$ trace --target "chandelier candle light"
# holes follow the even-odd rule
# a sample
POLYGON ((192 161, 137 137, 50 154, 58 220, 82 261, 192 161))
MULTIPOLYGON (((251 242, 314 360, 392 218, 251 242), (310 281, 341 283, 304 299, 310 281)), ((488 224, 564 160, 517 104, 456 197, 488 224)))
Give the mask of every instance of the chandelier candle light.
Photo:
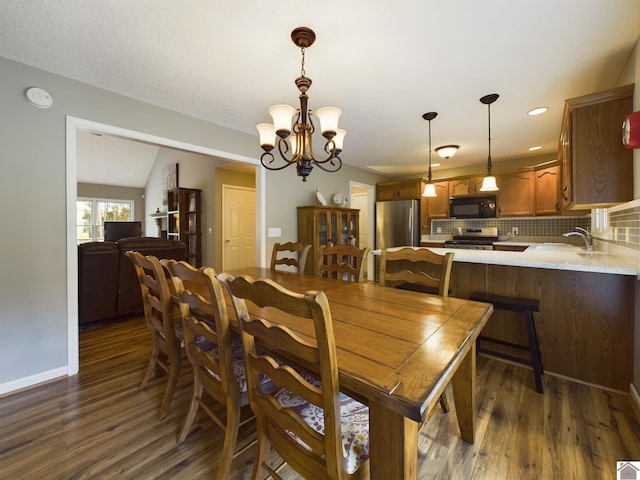
POLYGON ((429 125, 429 130, 428 128, 429 136, 429 152, 428 175, 428 182, 425 186, 424 190, 422 194, 423 197, 437 197, 435 186, 432 182, 431 157, 432 153, 431 144, 431 121, 438 115, 437 112, 429 112, 422 115, 423 118, 428 121, 429 125))
POLYGON ((483 179, 480 191, 484 192, 489 191, 498 191, 499 189, 496 182, 495 176, 492 175, 491 148, 491 128, 490 105, 498 99, 499 95, 497 94, 490 94, 480 98, 480 102, 487 105, 488 109, 488 145, 487 174, 483 179))
POLYGON ((306 182, 308 176, 315 165, 327 172, 335 172, 341 169, 342 163, 340 156, 346 131, 338 128, 338 120, 342 112, 339 108, 331 107, 325 107, 317 110, 316 115, 319 121, 322 134, 326 140, 324 147, 327 157, 323 160, 316 159, 313 151, 312 138, 315 129, 312 119, 312 111, 307 107, 308 97, 306 93, 312 83, 311 79, 305 76, 305 49, 315 43, 315 33, 307 27, 300 27, 292 30, 291 37, 293 43, 301 49, 301 76, 296 79, 295 83, 300 92, 300 107, 296 109, 288 105, 274 105, 268 110, 273 120, 273 124, 264 123, 257 125, 261 146, 264 152, 261 156, 261 162, 264 167, 270 170, 281 170, 291 165, 296 165, 297 173, 306 182), (276 144, 276 135, 279 154, 285 164, 279 165, 274 165, 275 157, 271 152, 276 144), (295 122, 292 129, 292 121, 295 114, 295 122))

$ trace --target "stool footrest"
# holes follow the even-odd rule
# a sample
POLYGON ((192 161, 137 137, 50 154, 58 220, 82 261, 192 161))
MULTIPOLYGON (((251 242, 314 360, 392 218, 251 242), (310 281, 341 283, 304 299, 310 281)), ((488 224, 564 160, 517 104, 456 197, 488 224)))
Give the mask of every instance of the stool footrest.
POLYGON ((493 304, 495 308, 519 312, 533 311, 538 312, 540 303, 537 299, 514 297, 491 294, 492 293, 481 292, 475 291, 470 297, 471 300, 484 302, 493 304))
POLYGON ((533 367, 534 366, 532 362, 526 359, 512 355, 480 347, 476 349, 478 353, 484 353, 496 357, 526 365, 533 367))
POLYGON ((485 341, 494 343, 513 348, 518 349, 525 351, 530 352, 530 347, 525 345, 518 344, 503 340, 481 335, 478 338, 479 341, 485 341))

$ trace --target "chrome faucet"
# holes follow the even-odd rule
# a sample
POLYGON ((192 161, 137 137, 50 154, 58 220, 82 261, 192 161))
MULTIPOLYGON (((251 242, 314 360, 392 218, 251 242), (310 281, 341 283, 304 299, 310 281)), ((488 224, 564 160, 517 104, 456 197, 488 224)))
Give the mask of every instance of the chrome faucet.
POLYGON ((567 238, 573 236, 578 236, 582 238, 585 243, 585 249, 590 252, 593 250, 593 246, 591 233, 587 230, 583 228, 579 227, 575 227, 575 231, 567 232, 561 235, 567 238))

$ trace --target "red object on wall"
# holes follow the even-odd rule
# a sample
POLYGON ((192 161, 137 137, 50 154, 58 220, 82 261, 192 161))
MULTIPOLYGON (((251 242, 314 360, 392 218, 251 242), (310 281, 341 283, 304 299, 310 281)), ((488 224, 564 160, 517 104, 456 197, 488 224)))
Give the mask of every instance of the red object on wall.
POLYGON ((626 148, 631 149, 636 149, 640 148, 640 111, 637 111, 628 115, 623 124, 623 130, 622 141, 626 148))

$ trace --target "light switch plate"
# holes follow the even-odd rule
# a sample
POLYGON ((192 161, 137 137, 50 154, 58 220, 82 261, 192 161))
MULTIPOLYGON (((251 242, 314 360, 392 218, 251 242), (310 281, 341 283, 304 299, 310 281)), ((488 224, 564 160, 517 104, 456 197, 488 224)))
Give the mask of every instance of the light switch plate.
POLYGON ((281 237, 281 228, 268 228, 268 237, 281 237))

